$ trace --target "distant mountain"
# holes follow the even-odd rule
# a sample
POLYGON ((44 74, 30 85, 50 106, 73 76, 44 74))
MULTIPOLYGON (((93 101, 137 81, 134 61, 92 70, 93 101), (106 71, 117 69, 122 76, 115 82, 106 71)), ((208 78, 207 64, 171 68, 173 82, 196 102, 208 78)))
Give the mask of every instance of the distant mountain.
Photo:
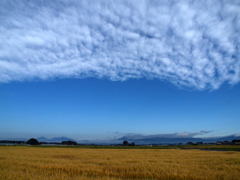
MULTIPOLYGON (((214 138, 210 138, 211 140, 220 141, 231 141, 235 139, 240 139, 240 136, 230 135, 231 136, 218 137, 214 138)), ((207 140, 209 140, 208 137, 207 140)))
POLYGON ((71 140, 72 141, 76 141, 74 139, 66 137, 55 137, 50 139, 45 137, 40 137, 36 139, 41 142, 59 142, 71 140))
POLYGON ((70 141, 76 141, 74 139, 66 137, 53 137, 55 138, 51 138, 52 143, 53 142, 64 141, 72 140, 70 141))
POLYGON ((122 137, 117 140, 124 141, 132 141, 138 144, 174 144, 181 143, 185 144, 189 142, 198 143, 196 142, 211 143, 215 143, 218 141, 228 141, 230 142, 235 139, 240 139, 240 137, 238 136, 232 135, 230 136, 220 137, 198 138, 191 137, 185 138, 174 138, 160 137, 156 137, 152 138, 144 137, 137 139, 125 136, 122 137))
POLYGON ((48 142, 50 140, 48 138, 44 137, 38 137, 37 140, 41 142, 48 142))
MULTIPOLYGON (((236 135, 232 135, 221 137, 212 137, 204 138, 184 137, 171 137, 151 136, 145 136, 141 135, 131 136, 122 136, 122 137, 118 139, 106 140, 82 140, 78 141, 71 138, 65 137, 55 137, 51 138, 41 137, 35 138, 40 142, 59 142, 71 140, 69 141, 75 141, 82 144, 122 144, 123 141, 135 142, 135 144, 176 144, 181 143, 185 144, 189 142, 198 143, 196 142, 211 143, 215 143, 218 141, 228 141, 230 142, 235 139, 240 139, 240 134, 234 134, 236 135)), ((26 141, 30 138, 1 138, 0 136, 0 140, 11 140, 22 141, 26 141)))

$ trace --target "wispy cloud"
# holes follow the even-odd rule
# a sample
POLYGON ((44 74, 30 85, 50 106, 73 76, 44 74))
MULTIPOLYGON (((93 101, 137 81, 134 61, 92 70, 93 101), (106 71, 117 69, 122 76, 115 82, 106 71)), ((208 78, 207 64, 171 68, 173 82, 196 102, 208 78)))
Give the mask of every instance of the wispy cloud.
POLYGON ((22 1, 13 0, 9 1, 0 1, 0 8, 0 82, 21 81, 39 79, 46 80, 52 78, 66 78, 70 77, 79 78, 91 77, 100 78, 106 78, 116 81, 121 81, 134 78, 145 78, 150 79, 155 78, 168 81, 176 85, 198 89, 204 89, 208 88, 215 89, 219 88, 223 83, 236 84, 240 81, 240 52, 239 48, 240 40, 240 5, 238 1, 138 1, 79 1, 75 0, 65 1, 22 1))

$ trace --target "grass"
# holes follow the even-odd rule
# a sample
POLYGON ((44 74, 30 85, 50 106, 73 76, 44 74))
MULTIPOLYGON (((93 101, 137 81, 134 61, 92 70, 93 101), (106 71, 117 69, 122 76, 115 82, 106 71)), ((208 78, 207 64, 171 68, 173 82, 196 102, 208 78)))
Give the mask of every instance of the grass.
POLYGON ((194 150, 172 149, 105 149, 71 148, 51 147, 45 148, 26 146, 0 146, 0 179, 30 179, 52 179, 56 180, 63 179, 109 179, 113 180, 132 179, 163 179, 198 180, 216 179, 237 180, 240 176, 240 153, 232 151, 208 151, 194 150))
POLYGON ((219 150, 234 151, 240 151, 240 145, 190 145, 188 146, 181 146, 179 147, 186 148, 191 148, 204 149, 215 150, 219 150))
POLYGON ((81 145, 77 146, 67 145, 42 145, 38 146, 33 146, 31 147, 50 148, 73 148, 90 149, 176 149, 181 147, 178 146, 109 146, 111 145, 107 146, 93 145, 81 145))

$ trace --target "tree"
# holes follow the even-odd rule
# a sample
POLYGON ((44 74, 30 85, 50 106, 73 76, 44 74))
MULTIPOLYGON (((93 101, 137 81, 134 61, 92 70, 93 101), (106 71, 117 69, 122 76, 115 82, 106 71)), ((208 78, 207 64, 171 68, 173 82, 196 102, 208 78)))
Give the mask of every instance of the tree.
POLYGON ((128 141, 123 141, 123 145, 127 146, 128 145, 128 141))
POLYGON ((33 138, 32 138, 28 140, 26 144, 35 145, 39 145, 39 143, 37 139, 33 138))
POLYGON ((233 142, 231 143, 236 144, 240 144, 240 138, 239 140, 235 139, 231 141, 233 142))
POLYGON ((62 144, 65 145, 77 145, 77 142, 68 140, 69 141, 62 141, 62 144))

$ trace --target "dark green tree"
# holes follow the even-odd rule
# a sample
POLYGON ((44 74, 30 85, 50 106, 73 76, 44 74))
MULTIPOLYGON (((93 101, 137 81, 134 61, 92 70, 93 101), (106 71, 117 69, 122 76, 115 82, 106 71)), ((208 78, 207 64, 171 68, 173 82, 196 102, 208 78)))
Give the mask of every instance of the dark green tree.
POLYGON ((231 141, 233 142, 231 143, 236 144, 240 144, 240 138, 239 140, 235 139, 231 141))
POLYGON ((33 138, 32 138, 28 140, 26 144, 35 145, 39 145, 39 143, 37 139, 33 138))
POLYGON ((129 144, 128 141, 123 141, 123 145, 127 146, 129 144))
POLYGON ((69 141, 62 141, 62 144, 65 145, 77 145, 77 142, 68 140, 69 141))

